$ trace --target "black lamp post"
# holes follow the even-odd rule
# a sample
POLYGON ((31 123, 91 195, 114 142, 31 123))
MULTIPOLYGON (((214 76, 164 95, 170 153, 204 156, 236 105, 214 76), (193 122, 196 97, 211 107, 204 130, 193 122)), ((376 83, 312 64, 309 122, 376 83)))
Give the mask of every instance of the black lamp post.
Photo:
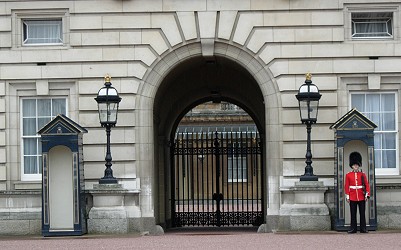
POLYGON ((99 178, 99 184, 117 184, 117 179, 113 176, 113 172, 111 168, 112 164, 111 162, 112 160, 110 148, 110 137, 111 127, 114 127, 117 121, 117 117, 119 104, 121 100, 116 89, 112 87, 110 82, 111 78, 109 75, 105 75, 105 86, 100 89, 96 98, 94 99, 98 102, 99 121, 100 119, 101 126, 106 128, 107 144, 107 148, 105 160, 106 161, 104 175, 100 180, 99 178))
POLYGON ((305 173, 300 177, 300 181, 317 181, 318 177, 313 174, 312 160, 311 145, 311 125, 317 122, 317 118, 318 110, 318 106, 321 95, 317 86, 312 83, 311 78, 312 76, 309 72, 306 76, 305 84, 301 85, 298 93, 296 96, 299 102, 299 107, 301 120, 303 124, 306 124, 307 132, 307 141, 306 162, 305 173))

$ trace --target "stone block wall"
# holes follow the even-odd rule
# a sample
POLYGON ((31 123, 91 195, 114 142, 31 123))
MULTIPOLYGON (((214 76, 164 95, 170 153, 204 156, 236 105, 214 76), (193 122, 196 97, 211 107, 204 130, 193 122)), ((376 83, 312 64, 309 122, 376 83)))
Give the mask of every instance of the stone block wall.
MULTIPOLYGON (((105 140, 104 129, 99 126, 96 102, 92 100, 103 85, 103 76, 108 73, 112 76, 112 83, 122 97, 117 126, 112 130, 111 137, 114 174, 126 190, 140 190, 141 217, 156 218, 155 211, 166 204, 157 204, 159 197, 169 199, 157 191, 162 189, 155 177, 162 171, 157 168, 165 163, 156 162, 154 123, 157 119, 153 114, 156 94, 163 79, 179 64, 183 64, 193 56, 209 58, 217 55, 234 61, 237 66, 245 69, 256 79, 264 96, 265 114, 266 144, 269 151, 265 169, 266 195, 272 215, 276 215, 280 206, 280 187, 293 186, 304 170, 306 132, 299 120, 298 104, 295 96, 308 71, 313 74, 313 83, 317 85, 322 93, 318 121, 312 131, 314 171, 328 188, 334 186, 334 133, 328 127, 349 110, 349 91, 376 91, 381 90, 399 92, 401 77, 399 70, 401 52, 399 19, 394 25, 394 39, 369 41, 350 39, 350 14, 353 10, 364 11, 387 9, 399 16, 400 8, 398 1, 364 1, 282 0, 272 1, 250 0, 218 1, 200 0, 188 1, 166 0, 151 0, 121 1, 107 0, 59 1, 46 0, 42 1, 0 1, 0 120, 0 190, 5 192, 17 190, 40 191, 40 179, 32 181, 22 180, 20 99, 27 97, 41 97, 62 96, 67 98, 68 116, 90 131, 84 137, 84 161, 86 189, 92 189, 104 171, 105 140), (23 46, 21 20, 38 16, 45 18, 57 16, 63 21, 63 44, 54 46, 23 46)), ((391 190, 383 189, 378 207, 398 207, 398 201, 391 190)), ((400 173, 389 178, 390 184, 401 183, 400 173)), ((393 225, 389 218, 382 225, 393 225)), ((378 186, 389 181, 378 181, 378 186)))

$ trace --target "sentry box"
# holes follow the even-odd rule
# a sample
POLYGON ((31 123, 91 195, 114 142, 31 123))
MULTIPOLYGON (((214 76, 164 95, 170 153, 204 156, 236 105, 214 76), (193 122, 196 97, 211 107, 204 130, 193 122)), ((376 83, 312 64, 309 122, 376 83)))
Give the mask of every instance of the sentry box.
POLYGON ((84 180, 82 142, 83 133, 87 133, 87 130, 79 125, 69 118, 64 115, 60 114, 38 131, 41 136, 42 148, 42 236, 56 236, 81 235, 87 232, 86 226, 85 209, 84 180))

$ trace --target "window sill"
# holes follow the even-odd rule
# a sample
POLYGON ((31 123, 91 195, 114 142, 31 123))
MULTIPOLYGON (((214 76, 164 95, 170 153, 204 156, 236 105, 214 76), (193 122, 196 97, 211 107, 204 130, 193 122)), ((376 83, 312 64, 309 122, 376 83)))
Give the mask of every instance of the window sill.
POLYGON ((398 43, 399 41, 399 39, 391 38, 350 38, 346 40, 343 40, 348 42, 355 43, 367 43, 365 42, 374 43, 398 43))
POLYGON ((401 176, 399 175, 376 175, 376 185, 383 186, 398 184, 398 186, 401 182, 401 176))
POLYGON ((15 182, 14 185, 15 190, 32 190, 41 189, 42 187, 42 182, 40 181, 17 181, 19 182, 15 182))
POLYGON ((62 44, 58 45, 24 45, 16 46, 12 49, 15 50, 52 50, 69 49, 70 47, 70 46, 65 44, 62 44))
POLYGON ((373 37, 351 37, 352 40, 394 40, 394 36, 385 36, 377 37, 371 36, 373 37))

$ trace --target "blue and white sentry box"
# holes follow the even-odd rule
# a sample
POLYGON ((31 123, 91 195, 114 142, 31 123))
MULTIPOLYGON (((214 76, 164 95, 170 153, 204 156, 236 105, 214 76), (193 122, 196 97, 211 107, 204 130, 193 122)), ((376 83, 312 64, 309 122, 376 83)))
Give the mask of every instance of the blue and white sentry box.
POLYGON ((42 149, 42 164, 43 168, 42 175, 42 236, 48 236, 82 235, 86 233, 84 182, 82 140, 83 134, 88 131, 64 115, 59 115, 37 132, 41 135, 42 149))
MULTIPOLYGON (((349 156, 351 152, 358 151, 362 157, 362 170, 367 176, 370 186, 370 198, 366 204, 365 216, 368 230, 377 230, 377 224, 376 196, 375 173, 374 148, 374 129, 378 126, 355 108, 349 111, 329 128, 336 130, 335 131, 335 191, 336 217, 335 226, 336 230, 343 231, 350 229, 350 210, 349 206, 345 200, 345 193, 344 189, 345 175, 352 170, 349 166, 349 156)), ((359 215, 358 218, 358 228, 359 226, 359 215)))

